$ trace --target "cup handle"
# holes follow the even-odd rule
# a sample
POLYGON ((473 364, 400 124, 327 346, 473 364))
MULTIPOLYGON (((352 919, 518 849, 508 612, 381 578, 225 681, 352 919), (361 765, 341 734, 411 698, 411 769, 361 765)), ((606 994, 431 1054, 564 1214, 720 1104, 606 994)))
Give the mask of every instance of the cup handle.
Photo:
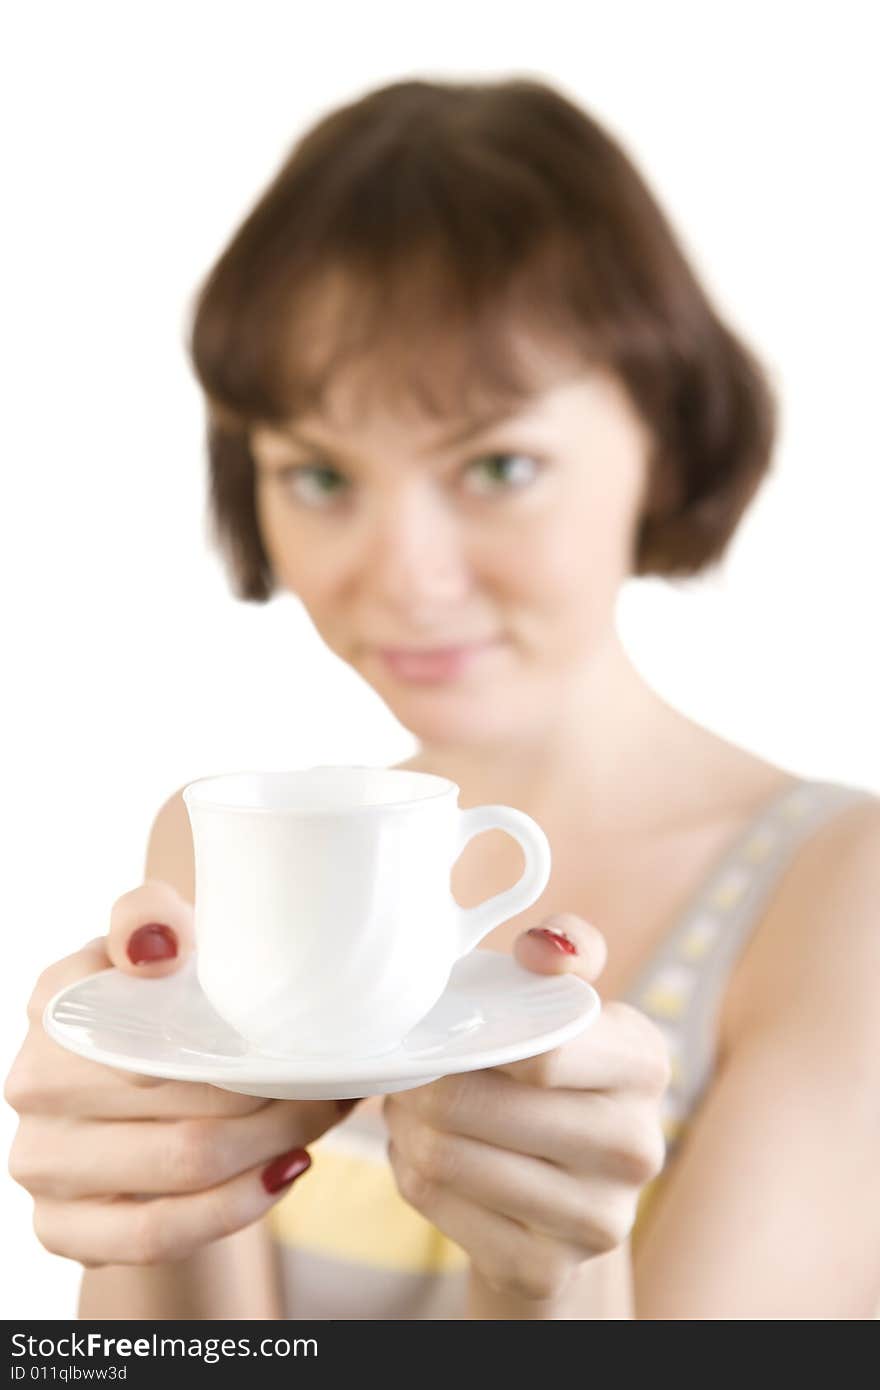
POLYGON ((457 959, 471 951, 497 925, 533 904, 540 896, 549 880, 551 867, 551 851, 546 835, 537 823, 523 812, 503 805, 485 805, 459 810, 460 817, 457 859, 467 844, 477 834, 488 829, 501 829, 517 840, 525 855, 525 868, 516 883, 473 907, 459 909, 457 959))

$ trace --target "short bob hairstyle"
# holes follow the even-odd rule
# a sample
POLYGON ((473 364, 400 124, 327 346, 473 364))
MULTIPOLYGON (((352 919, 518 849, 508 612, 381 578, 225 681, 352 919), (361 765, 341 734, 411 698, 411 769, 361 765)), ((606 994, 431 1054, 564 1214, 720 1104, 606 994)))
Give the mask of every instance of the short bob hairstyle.
POLYGON ((624 385, 653 442, 647 496, 634 538, 634 573, 690 576, 718 560, 767 468, 775 429, 776 401, 763 368, 711 305, 661 209, 621 147, 583 110, 542 81, 516 77, 485 82, 402 80, 376 89, 326 115, 298 142, 194 295, 187 347, 206 400, 212 539, 223 554, 240 598, 265 602, 277 587, 258 530, 250 433, 256 425, 281 425, 323 407, 327 386, 346 360, 370 364, 371 378, 431 416, 468 419, 468 411, 511 407, 536 389, 513 348, 517 330, 549 344, 579 365, 610 369, 624 385))

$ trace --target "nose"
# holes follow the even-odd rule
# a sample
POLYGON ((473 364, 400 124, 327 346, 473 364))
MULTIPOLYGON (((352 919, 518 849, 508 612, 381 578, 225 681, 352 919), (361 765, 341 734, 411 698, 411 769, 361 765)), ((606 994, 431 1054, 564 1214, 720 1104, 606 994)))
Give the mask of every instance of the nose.
POLYGON ((377 503, 368 550, 366 577, 378 599, 413 626, 428 627, 469 593, 472 583, 471 568, 461 522, 454 516, 450 505, 429 482, 422 482, 400 487, 377 503))

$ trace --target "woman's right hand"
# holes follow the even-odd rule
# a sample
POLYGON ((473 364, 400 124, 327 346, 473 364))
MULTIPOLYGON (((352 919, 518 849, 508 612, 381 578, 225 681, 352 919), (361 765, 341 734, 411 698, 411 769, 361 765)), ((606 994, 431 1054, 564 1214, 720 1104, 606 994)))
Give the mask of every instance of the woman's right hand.
POLYGON ((207 1084, 163 1080, 117 1070, 77 1056, 48 1038, 41 1020, 46 1003, 62 988, 111 964, 131 975, 164 976, 177 969, 193 948, 193 908, 173 887, 155 879, 120 897, 113 906, 109 933, 50 966, 40 977, 28 1005, 29 1030, 5 1083, 4 1096, 21 1117, 10 1154, 9 1172, 34 1198, 34 1227, 39 1240, 51 1252, 93 1267, 109 1264, 153 1265, 177 1260, 260 1219, 311 1160, 303 1148, 347 1114, 349 1102, 270 1100, 231 1093, 207 1084))

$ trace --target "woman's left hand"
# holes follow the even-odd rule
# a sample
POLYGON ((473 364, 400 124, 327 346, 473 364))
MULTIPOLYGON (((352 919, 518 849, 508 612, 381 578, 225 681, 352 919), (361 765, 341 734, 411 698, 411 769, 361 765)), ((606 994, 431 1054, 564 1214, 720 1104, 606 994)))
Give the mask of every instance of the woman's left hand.
MULTIPOLYGON (((624 1002, 603 1002, 600 1017, 575 1039, 539 1056, 489 1069, 447 1076, 427 1085, 387 1096, 383 1108, 390 1137, 389 1156, 401 1196, 470 1255, 472 1266, 496 1292, 539 1301, 556 1298, 579 1265, 624 1243, 632 1228, 641 1189, 661 1171, 666 1153, 658 1105, 670 1079, 668 1050, 662 1032, 644 1015, 624 1002)), ((557 914, 515 940, 514 956, 521 965, 541 974, 572 972, 591 982, 601 974, 608 952, 599 930, 573 914, 557 914), (561 935, 573 951, 552 940, 561 935)))

